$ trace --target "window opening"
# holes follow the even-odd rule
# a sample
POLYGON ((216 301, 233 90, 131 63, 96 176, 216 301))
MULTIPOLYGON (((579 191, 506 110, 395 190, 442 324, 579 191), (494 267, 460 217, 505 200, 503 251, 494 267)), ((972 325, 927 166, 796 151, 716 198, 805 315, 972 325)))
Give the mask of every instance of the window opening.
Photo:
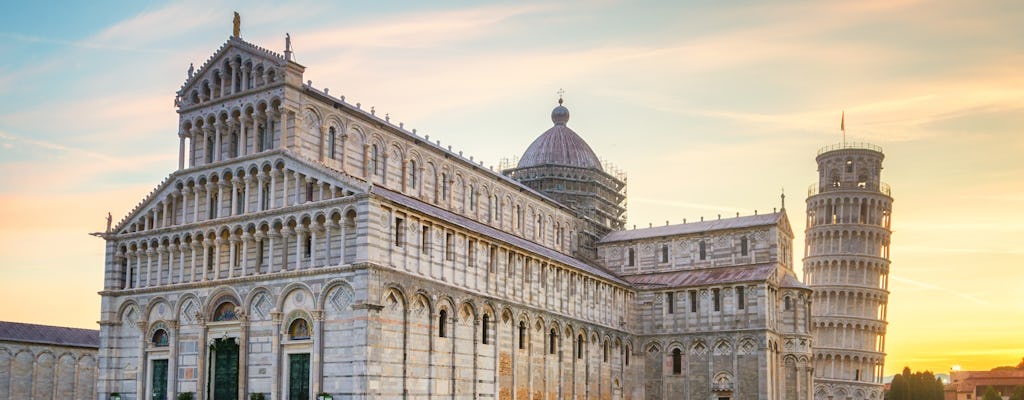
POLYGON ((666 295, 667 311, 668 314, 673 314, 674 312, 674 295, 672 292, 668 292, 666 295))
POLYGON ((745 236, 741 238, 741 255, 743 256, 747 256, 748 254, 748 240, 745 236))
POLYGON ((549 335, 549 354, 555 354, 556 350, 556 342, 557 336, 556 331, 555 329, 551 329, 549 335))
POLYGON ((447 311, 443 309, 439 311, 438 322, 438 337, 446 337, 446 331, 447 311))
POLYGON ((720 289, 714 288, 716 289, 712 289, 713 296, 714 310, 715 311, 720 311, 721 300, 720 293, 720 289))
POLYGON ((737 300, 737 308, 741 310, 745 308, 745 291, 743 287, 738 287, 736 288, 737 300))
POLYGON ((396 217, 395 222, 394 243, 396 247, 402 247, 404 243, 405 239, 405 230, 404 221, 401 217, 396 217))
POLYGON ((697 312, 697 293, 694 289, 689 291, 690 303, 690 311, 693 312, 697 312))
POLYGON ((521 350, 526 348, 526 324, 522 320, 519 324, 518 339, 519 339, 518 348, 521 350))
POLYGON ((706 260, 706 245, 705 241, 701 240, 699 243, 699 259, 702 260, 706 260))
POLYGON ((485 314, 482 319, 481 334, 481 340, 482 344, 489 344, 489 326, 490 326, 489 322, 490 318, 489 315, 485 314))
POLYGON ((289 327, 289 338, 292 340, 305 340, 310 338, 310 331, 308 323, 305 319, 299 318, 291 323, 289 327))
POLYGON ((669 249, 668 245, 662 245, 661 252, 661 262, 663 263, 667 263, 669 257, 668 253, 669 249))
POLYGON ((681 350, 677 348, 672 351, 672 370, 674 375, 680 375, 682 371, 682 357, 681 350))
POLYGON ((634 266, 635 264, 635 251, 633 248, 629 248, 628 251, 628 257, 627 266, 634 266))

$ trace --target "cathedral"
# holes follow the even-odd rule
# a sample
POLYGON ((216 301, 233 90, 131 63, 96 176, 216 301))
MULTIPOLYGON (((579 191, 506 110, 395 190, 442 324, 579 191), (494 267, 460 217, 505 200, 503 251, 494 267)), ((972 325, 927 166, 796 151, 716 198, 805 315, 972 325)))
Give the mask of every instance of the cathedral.
MULTIPOLYGON (((854 307, 874 318, 870 332, 884 333, 884 310, 872 313, 888 292, 865 287, 883 282, 889 267, 876 256, 828 258, 829 246, 889 242, 883 228, 862 226, 869 221, 888 220, 889 193, 839 197, 828 190, 860 190, 857 173, 836 175, 836 183, 807 201, 814 204, 810 280, 830 290, 815 292, 794 274, 793 233, 784 207, 776 212, 625 230, 625 177, 604 164, 569 124, 570 112, 560 99, 551 114, 552 125, 524 151, 517 164, 497 172, 374 113, 303 81, 304 66, 294 61, 289 42, 281 54, 242 40, 236 32, 204 64, 193 70, 177 93, 178 166, 123 219, 99 234, 106 242, 97 390, 98 399, 167 400, 190 394, 197 400, 422 399, 772 399, 848 398, 881 398, 881 345, 849 352, 843 345, 870 339, 863 319, 838 311, 854 307), (856 277, 857 296, 840 285, 856 277), (862 382, 859 392, 835 385, 862 382), (821 354, 815 343, 824 339, 830 350, 821 354), (827 226, 838 220, 852 227, 827 226)), ((865 166, 880 169, 881 157, 866 157, 865 166)), ((877 190, 876 174, 861 183, 877 190)))

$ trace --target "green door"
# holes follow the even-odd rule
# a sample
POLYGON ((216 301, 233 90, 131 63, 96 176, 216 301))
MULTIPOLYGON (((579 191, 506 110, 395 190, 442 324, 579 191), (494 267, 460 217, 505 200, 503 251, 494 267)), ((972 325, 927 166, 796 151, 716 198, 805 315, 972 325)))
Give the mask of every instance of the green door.
POLYGON ((152 379, 151 377, 152 400, 167 400, 167 390, 168 360, 164 359, 165 360, 153 360, 152 363, 152 379))
POLYGON ((210 374, 212 378, 210 382, 211 400, 238 400, 238 360, 239 346, 235 343, 234 339, 218 339, 211 347, 212 370, 210 374))
POLYGON ((288 400, 310 400, 309 378, 310 356, 307 352, 302 354, 289 354, 289 395, 288 400))

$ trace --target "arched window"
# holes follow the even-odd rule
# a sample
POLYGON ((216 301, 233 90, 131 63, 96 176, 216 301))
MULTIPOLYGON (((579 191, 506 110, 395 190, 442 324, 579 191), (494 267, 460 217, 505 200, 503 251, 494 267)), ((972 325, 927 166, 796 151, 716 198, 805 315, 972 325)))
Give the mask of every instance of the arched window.
POLYGON ((336 158, 336 130, 333 126, 329 128, 328 145, 327 143, 328 149, 328 156, 331 160, 336 158))
POLYGON ((163 329, 157 329, 153 334, 151 342, 153 346, 158 347, 167 347, 169 344, 169 338, 167 332, 163 329))
POLYGON ((674 375, 680 375, 682 371, 682 363, 681 350, 677 348, 672 351, 672 369, 674 375))
POLYGON ((525 322, 521 321, 519 325, 519 341, 518 348, 521 349, 525 349, 526 347, 526 326, 525 322))
POLYGON ((608 362, 609 356, 610 346, 607 340, 606 340, 604 344, 603 353, 603 360, 604 362, 608 362))
POLYGON ((288 331, 289 335, 289 339, 294 340, 305 340, 310 338, 310 331, 308 323, 304 318, 298 318, 293 321, 289 326, 288 331))
POLYGON ((549 354, 555 354, 556 350, 556 348, 557 334, 555 329, 551 329, 549 335, 549 354))
POLYGON ((627 266, 634 266, 635 264, 635 251, 633 248, 629 248, 628 251, 628 255, 627 266))
POLYGON ((624 349, 624 362, 625 366, 629 366, 630 362, 630 354, 631 350, 629 346, 625 346, 624 349))
POLYGON ((663 263, 667 263, 669 257, 668 252, 669 248, 668 245, 662 245, 661 252, 661 262, 663 263))
POLYGON ((582 359, 583 357, 584 345, 584 339, 582 334, 581 333, 578 337, 577 342, 577 359, 582 359))
POLYGON ((232 321, 237 319, 236 307, 234 303, 228 301, 220 304, 215 310, 213 319, 215 322, 220 321, 232 321))
POLYGON ((380 175, 381 169, 379 163, 379 151, 377 146, 374 143, 371 147, 371 161, 370 159, 371 164, 370 168, 373 175, 380 175))
POLYGON ((449 179, 447 173, 441 173, 441 199, 447 201, 449 198, 449 179))
POLYGON ((852 160, 848 159, 845 164, 845 172, 848 173, 852 173, 854 169, 854 164, 852 160))
POLYGON ((476 196, 475 187, 472 185, 470 185, 469 190, 469 208, 471 211, 475 211, 476 207, 476 196))
POLYGON ((489 338, 488 333, 489 333, 490 319, 489 315, 485 314, 482 319, 481 334, 481 340, 482 344, 489 344, 489 338))
POLYGON ((447 311, 443 309, 439 311, 438 322, 438 337, 446 337, 446 329, 447 311))
POLYGON ((412 189, 416 189, 417 185, 417 179, 416 162, 410 159, 408 169, 408 177, 409 187, 412 189))
POLYGON ((787 295, 784 299, 784 308, 786 311, 791 310, 792 306, 790 297, 788 296, 787 295))
POLYGON ((702 260, 706 260, 706 245, 705 241, 701 240, 699 243, 699 259, 702 260))
POLYGON ((747 256, 748 254, 748 240, 745 236, 741 238, 741 255, 743 256, 747 256))

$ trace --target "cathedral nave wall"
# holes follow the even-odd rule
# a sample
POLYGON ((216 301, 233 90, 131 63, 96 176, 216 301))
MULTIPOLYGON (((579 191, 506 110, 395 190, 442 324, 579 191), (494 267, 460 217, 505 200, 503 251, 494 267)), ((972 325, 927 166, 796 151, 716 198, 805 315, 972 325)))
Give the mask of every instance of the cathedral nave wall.
MULTIPOLYGON (((633 398, 623 388, 629 367, 625 365, 625 352, 632 348, 628 333, 554 314, 546 310, 497 299, 443 283, 427 281, 402 271, 377 268, 378 278, 373 280, 381 285, 380 336, 370 334, 369 339, 381 343, 379 358, 371 357, 371 363, 380 365, 380 396, 393 399, 406 391, 411 399, 433 397, 517 399, 610 399, 633 398)), ((372 374, 370 387, 375 386, 372 374)))
POLYGON ((603 243, 599 245, 598 256, 603 265, 622 275, 665 272, 678 270, 743 265, 774 262, 778 261, 778 244, 774 226, 761 226, 752 228, 727 230, 714 230, 681 235, 659 236, 616 242, 603 243))

